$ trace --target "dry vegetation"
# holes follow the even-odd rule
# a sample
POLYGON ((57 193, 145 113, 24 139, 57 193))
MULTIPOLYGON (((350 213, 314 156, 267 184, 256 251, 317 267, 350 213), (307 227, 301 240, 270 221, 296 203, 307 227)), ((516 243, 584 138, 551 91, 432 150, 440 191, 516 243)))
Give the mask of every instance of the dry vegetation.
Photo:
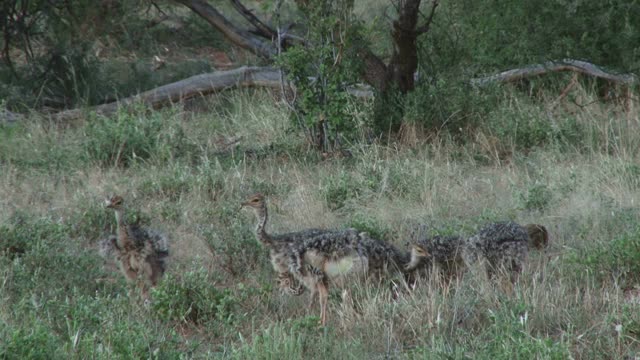
MULTIPOLYGON (((585 138, 571 144, 553 141, 526 154, 497 134, 478 132, 476 140, 460 146, 443 135, 427 143, 381 145, 376 143, 353 145, 351 158, 323 158, 286 130, 290 123, 287 114, 267 93, 235 93, 205 101, 205 111, 189 112, 178 106, 169 111, 118 115, 116 121, 89 120, 84 126, 62 129, 41 120, 0 128, 0 243, 25 247, 22 257, 0 256, 0 358, 244 358, 248 359, 349 358, 522 358, 608 358, 631 359, 640 356, 640 304, 638 296, 640 254, 638 137, 638 119, 614 114, 611 108, 595 104, 574 114, 557 108, 554 122, 574 120, 585 130, 585 138), (278 293, 266 253, 253 237, 254 217, 248 212, 238 211, 239 202, 255 190, 267 194, 272 207, 270 226, 274 233, 313 227, 359 227, 404 247, 412 222, 429 223, 434 234, 470 234, 486 222, 509 219, 545 224, 551 232, 551 247, 533 254, 523 277, 510 294, 469 273, 446 289, 435 279, 421 279, 417 290, 393 300, 388 285, 355 284, 348 295, 331 293, 329 326, 318 329, 316 309, 306 310, 306 298, 287 297, 278 293), (152 293, 153 301, 149 308, 127 295, 128 285, 113 268, 105 267, 96 250, 99 239, 116 228, 112 213, 101 206, 105 195, 116 192, 126 195, 133 217, 170 233, 172 254, 168 274, 152 293), (224 146, 227 141, 240 138, 238 146, 224 146)), ((493 118, 541 112, 512 98, 492 114, 493 118)))

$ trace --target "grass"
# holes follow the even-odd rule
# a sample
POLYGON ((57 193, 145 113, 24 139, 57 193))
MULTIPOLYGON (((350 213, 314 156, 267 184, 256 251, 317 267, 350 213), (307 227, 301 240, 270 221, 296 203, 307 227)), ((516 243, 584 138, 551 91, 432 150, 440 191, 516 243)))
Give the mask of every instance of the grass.
POLYGON ((206 101, 199 112, 173 110, 119 114, 112 120, 94 118, 76 128, 61 128, 35 119, 13 127, 0 127, 0 244, 23 245, 27 251, 20 257, 0 256, 0 358, 221 358, 240 359, 357 358, 442 359, 488 358, 507 359, 621 358, 640 356, 640 308, 625 300, 626 290, 638 285, 639 222, 638 141, 632 134, 639 124, 596 104, 579 112, 555 110, 551 128, 537 122, 536 144, 523 143, 521 130, 510 127, 509 117, 517 113, 519 121, 540 113, 532 103, 507 101, 491 115, 490 123, 465 144, 450 141, 445 134, 431 141, 408 144, 353 144, 353 158, 323 160, 294 133, 285 133, 290 123, 286 112, 268 93, 239 91, 206 101), (416 291, 392 301, 387 284, 353 284, 346 298, 338 289, 330 295, 329 326, 324 329, 315 326, 319 309, 306 310, 306 297, 285 297, 278 292, 266 252, 253 238, 254 215, 238 210, 239 202, 256 190, 267 194, 270 205, 270 231, 275 233, 313 227, 357 227, 404 247, 413 221, 427 223, 433 233, 469 235, 485 222, 507 219, 545 224, 553 234, 549 250, 533 254, 525 275, 510 295, 470 273, 446 289, 434 279, 422 279, 416 291), (132 218, 170 233, 172 258, 167 276, 153 293, 155 301, 149 308, 128 295, 131 289, 97 254, 97 240, 114 229, 113 214, 100 206, 105 195, 116 192, 126 196, 132 218), (589 138, 575 142, 558 131, 567 120, 589 138), (241 138, 234 150, 225 149, 221 142, 241 138))

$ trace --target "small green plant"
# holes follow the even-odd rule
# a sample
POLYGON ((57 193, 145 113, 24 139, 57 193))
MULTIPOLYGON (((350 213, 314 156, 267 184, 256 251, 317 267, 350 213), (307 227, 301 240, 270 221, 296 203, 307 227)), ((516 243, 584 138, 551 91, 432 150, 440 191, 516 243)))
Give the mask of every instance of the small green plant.
POLYGON ((253 216, 238 216, 238 205, 230 204, 221 204, 214 209, 209 211, 208 217, 216 220, 215 224, 200 227, 199 232, 201 237, 206 243, 216 260, 215 263, 224 271, 233 276, 242 276, 263 264, 263 249, 256 239, 252 229, 254 229, 253 222, 249 223, 249 219, 253 220, 253 216))
POLYGON ((42 219, 34 220, 24 213, 17 213, 12 216, 10 224, 0 226, 0 251, 12 248, 18 250, 22 253, 26 253, 39 246, 43 246, 45 242, 54 244, 58 241, 62 241, 66 236, 68 229, 66 226, 53 223, 47 219, 42 219))
POLYGON ((348 134, 353 133, 355 125, 350 119, 349 108, 350 96, 347 92, 347 86, 357 82, 360 65, 359 57, 355 53, 359 36, 360 27, 353 16, 353 0, 322 0, 321 1, 299 2, 298 4, 307 24, 307 38, 312 46, 294 46, 279 56, 278 62, 296 84, 299 99, 295 103, 296 111, 293 115, 297 123, 305 128, 307 137, 323 151, 331 151, 339 141, 339 134, 348 134))
POLYGON ((551 359, 566 359, 569 354, 567 345, 561 342, 557 342, 550 338, 539 338, 532 334, 528 325, 528 315, 531 309, 523 303, 512 303, 508 302, 496 310, 489 310, 488 317, 490 324, 479 340, 478 350, 475 354, 475 358, 510 359, 540 358, 551 359))
POLYGON ((512 109, 496 111, 490 115, 487 127, 490 132, 500 140, 500 150, 507 153, 512 145, 516 150, 525 151, 551 143, 554 136, 554 132, 550 122, 542 112, 531 109, 518 108, 512 109))
POLYGON ((624 287, 636 284, 640 281, 640 227, 636 227, 635 230, 631 231, 603 244, 593 247, 577 250, 568 257, 569 262, 580 269, 587 271, 601 281, 615 281, 619 283, 624 287))
POLYGON ((348 226, 356 229, 359 231, 367 232, 370 236, 376 239, 388 239, 392 233, 392 229, 380 222, 372 218, 360 215, 356 215, 349 223, 348 226))
POLYGON ((140 192, 145 195, 158 195, 173 201, 177 200, 183 194, 189 190, 195 179, 187 167, 180 167, 167 172, 167 171, 159 175, 155 175, 150 177, 142 183, 139 187, 140 192))
POLYGON ((0 341, 0 358, 5 359, 48 359, 55 358, 63 355, 58 350, 58 339, 42 322, 36 321, 28 327, 11 329, 0 330, 0 335, 2 335, 2 341, 0 341))
POLYGON ((196 324, 204 324, 215 319, 230 322, 235 301, 229 292, 219 290, 214 286, 212 277, 203 270, 185 272, 181 279, 169 274, 156 288, 152 289, 152 308, 159 318, 166 321, 190 322, 196 324))
POLYGON ((335 175, 329 176, 326 180, 326 182, 322 188, 329 209, 336 210, 344 207, 347 201, 357 198, 361 195, 364 189, 361 182, 351 174, 343 171, 335 175))
POLYGON ((548 207, 551 202, 553 198, 553 194, 546 184, 536 184, 529 188, 526 194, 521 195, 521 200, 523 203, 523 207, 528 210, 536 210, 541 211, 548 207))
POLYGON ((236 347, 233 351, 231 358, 236 359, 284 359, 300 359, 305 358, 305 346, 308 345, 309 337, 305 332, 298 332, 290 330, 282 324, 275 324, 264 330, 249 341, 243 341, 240 346, 236 347))
POLYGON ((128 167, 137 162, 144 162, 152 159, 162 162, 175 158, 190 157, 196 149, 186 137, 181 127, 177 124, 168 122, 167 118, 171 118, 171 114, 166 114, 162 112, 154 112, 147 114, 143 105, 131 112, 124 109, 116 113, 113 119, 102 116, 96 116, 90 120, 85 130, 86 134, 86 139, 83 145, 86 154, 89 159, 95 161, 102 166, 117 166, 128 167))

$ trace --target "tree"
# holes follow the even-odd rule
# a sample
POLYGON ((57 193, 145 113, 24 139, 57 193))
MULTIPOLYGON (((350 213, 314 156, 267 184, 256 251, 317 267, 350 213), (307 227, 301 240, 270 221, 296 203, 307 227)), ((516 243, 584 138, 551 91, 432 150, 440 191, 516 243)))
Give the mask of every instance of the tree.
MULTIPOLYGON (((429 14, 424 16, 425 20, 420 25, 420 18, 423 14, 420 9, 421 0, 391 0, 397 12, 397 17, 392 23, 391 32, 394 44, 390 59, 387 64, 367 46, 362 42, 353 44, 355 53, 362 63, 360 77, 366 83, 372 86, 376 92, 377 109, 388 108, 391 99, 397 94, 403 95, 414 89, 414 75, 418 67, 417 40, 419 36, 428 32, 438 5, 438 0, 432 0, 429 14)), ((238 0, 229 0, 235 10, 254 27, 249 30, 242 29, 225 17, 213 6, 204 0, 173 0, 187 7, 200 16, 222 33, 230 42, 255 54, 270 62, 274 60, 280 49, 285 51, 295 45, 306 46, 316 45, 303 38, 290 34, 288 27, 273 28, 262 21, 249 10, 238 0)), ((298 7, 307 10, 336 2, 329 0, 315 1, 303 0, 295 0, 298 7)), ((386 126, 397 127, 398 122, 388 123, 377 121, 378 130, 386 130, 386 126)), ((339 9, 350 11, 349 6, 339 9)), ((397 114, 400 109, 395 108, 393 112, 397 114)), ((376 117, 384 118, 388 113, 376 117)))

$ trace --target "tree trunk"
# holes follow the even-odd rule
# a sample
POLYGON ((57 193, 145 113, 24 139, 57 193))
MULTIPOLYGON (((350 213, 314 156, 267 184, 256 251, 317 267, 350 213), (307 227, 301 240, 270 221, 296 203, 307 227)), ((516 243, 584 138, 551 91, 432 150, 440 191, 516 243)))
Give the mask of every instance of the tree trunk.
POLYGON ((405 94, 414 89, 414 74, 417 69, 418 60, 417 55, 417 44, 416 42, 418 34, 416 30, 419 12, 420 0, 405 0, 403 6, 399 10, 399 18, 393 22, 392 35, 394 42, 393 54, 387 69, 388 82, 394 85, 401 93, 405 94))

